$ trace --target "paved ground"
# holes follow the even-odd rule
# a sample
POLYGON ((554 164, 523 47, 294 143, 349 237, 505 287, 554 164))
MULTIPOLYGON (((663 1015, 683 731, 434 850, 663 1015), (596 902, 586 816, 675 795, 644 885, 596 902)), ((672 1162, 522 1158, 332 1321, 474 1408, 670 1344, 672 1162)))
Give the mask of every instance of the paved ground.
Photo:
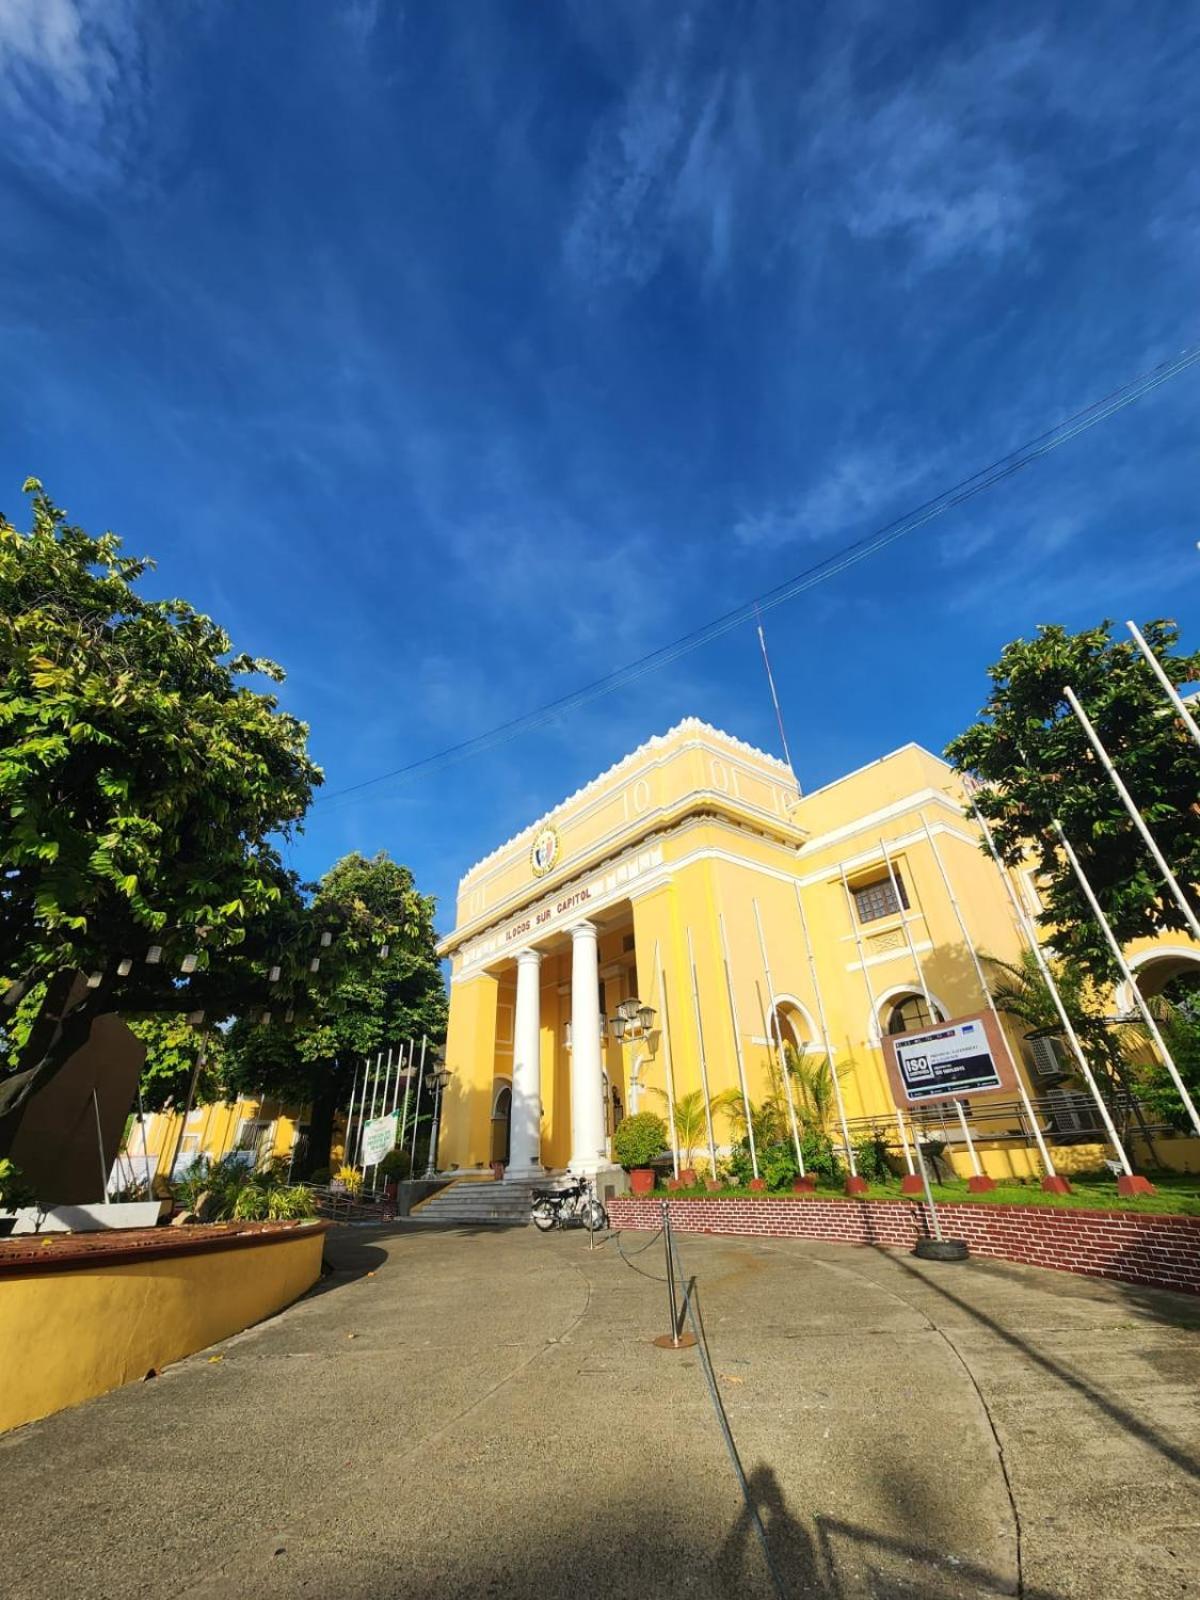
MULTIPOLYGON (((1 1593, 27 1600, 151 1595, 203 1600, 305 1596, 381 1600, 394 1596, 772 1596, 771 1582, 721 1438, 696 1352, 661 1352, 647 1341, 667 1323, 662 1285, 627 1266, 612 1244, 589 1255, 586 1236, 407 1227, 330 1238, 338 1270, 296 1308, 224 1345, 137 1385, 0 1438, 1 1593)), ((788 1595, 1120 1597, 1194 1594, 1200 1582, 1200 1306, 1195 1301, 1000 1264, 924 1265, 902 1255, 804 1242, 683 1238, 722 1398, 788 1595)), ((661 1271, 658 1246, 633 1264, 661 1271)), ((622 1237, 631 1258, 645 1237, 622 1237)))

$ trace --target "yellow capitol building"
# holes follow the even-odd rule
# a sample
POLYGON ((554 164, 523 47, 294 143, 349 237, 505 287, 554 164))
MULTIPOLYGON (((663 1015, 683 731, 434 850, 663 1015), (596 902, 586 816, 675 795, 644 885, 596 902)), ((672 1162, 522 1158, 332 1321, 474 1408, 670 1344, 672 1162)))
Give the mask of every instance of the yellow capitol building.
MULTIPOLYGON (((731 1089, 757 1103, 770 1092, 773 1062, 783 1044, 833 1060, 845 1126, 856 1141, 876 1127, 907 1158, 911 1109, 888 1075, 885 1037, 987 1010, 979 957, 1021 958, 1022 921, 1037 914, 1036 886, 1026 871, 1001 871, 983 850, 959 779, 943 761, 913 743, 806 795, 785 763, 694 718, 647 742, 469 870, 458 887, 455 929, 439 947, 452 966, 446 1063, 452 1074, 440 1122, 439 1168, 480 1173, 499 1161, 514 1180, 562 1168, 593 1175, 610 1166, 612 1128, 628 1112, 665 1108, 696 1089, 711 1101, 731 1089)), ((1071 1083, 1065 1053, 1002 1018, 1009 1053, 1020 1074, 1005 1092, 931 1106, 924 1114, 960 1174, 1041 1175, 1030 1109, 1060 1171, 1099 1166, 1112 1154, 1093 1101, 1071 1083)), ((1177 937, 1128 952, 1143 992, 1152 992, 1200 955, 1200 947, 1177 937)), ((1193 1140, 1166 1139, 1174 1164, 1185 1164, 1193 1140)), ((730 1127, 713 1118, 718 1156, 731 1147, 730 1127)))

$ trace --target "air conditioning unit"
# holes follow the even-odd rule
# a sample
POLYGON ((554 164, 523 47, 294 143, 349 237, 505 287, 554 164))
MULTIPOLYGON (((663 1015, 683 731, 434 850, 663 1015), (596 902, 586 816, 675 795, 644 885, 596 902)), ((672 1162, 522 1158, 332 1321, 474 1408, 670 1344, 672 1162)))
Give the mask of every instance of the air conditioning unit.
POLYGON ((1053 1037, 1043 1036, 1028 1041, 1032 1068, 1037 1077, 1043 1079, 1056 1079, 1070 1075, 1070 1068, 1066 1065, 1059 1041, 1053 1037))
POLYGON ((1049 1116, 1053 1131, 1060 1135, 1090 1134, 1104 1126, 1093 1101, 1086 1095, 1064 1090, 1048 1090, 1042 1100, 1042 1106, 1049 1116))

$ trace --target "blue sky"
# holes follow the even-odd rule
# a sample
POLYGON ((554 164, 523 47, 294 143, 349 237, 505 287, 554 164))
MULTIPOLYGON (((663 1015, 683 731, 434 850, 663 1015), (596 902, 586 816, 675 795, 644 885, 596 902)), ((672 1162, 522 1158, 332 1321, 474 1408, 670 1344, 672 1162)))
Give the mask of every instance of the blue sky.
MULTIPOLYGON (((323 1, 8 0, 0 9, 0 506, 18 516, 21 479, 36 472, 76 519, 158 559, 157 589, 186 596, 288 670, 285 703, 308 721, 331 794, 495 725, 594 678, 806 567, 1200 337, 1200 8, 1175 4, 712 4, 323 1)), ((913 737, 937 750, 974 715, 999 647, 1038 622, 1174 615, 1198 645, 1197 371, 874 559, 770 615, 769 639, 800 777, 811 788, 913 737)), ((470 863, 649 735, 692 713, 773 750, 777 741, 752 629, 744 629, 555 724, 438 774, 318 800, 292 862, 314 876, 346 849, 391 849, 444 903, 470 863)))

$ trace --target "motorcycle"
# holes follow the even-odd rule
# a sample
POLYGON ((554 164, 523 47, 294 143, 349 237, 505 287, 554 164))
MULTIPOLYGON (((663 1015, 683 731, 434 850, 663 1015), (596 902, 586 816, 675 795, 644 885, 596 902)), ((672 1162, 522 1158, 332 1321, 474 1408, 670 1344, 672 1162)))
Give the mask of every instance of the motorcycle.
POLYGON ((604 1207, 593 1194, 590 1182, 585 1178, 580 1178, 557 1189, 534 1189, 531 1219, 539 1231, 546 1232, 554 1228, 589 1227, 593 1232, 608 1228, 608 1219, 604 1207))

